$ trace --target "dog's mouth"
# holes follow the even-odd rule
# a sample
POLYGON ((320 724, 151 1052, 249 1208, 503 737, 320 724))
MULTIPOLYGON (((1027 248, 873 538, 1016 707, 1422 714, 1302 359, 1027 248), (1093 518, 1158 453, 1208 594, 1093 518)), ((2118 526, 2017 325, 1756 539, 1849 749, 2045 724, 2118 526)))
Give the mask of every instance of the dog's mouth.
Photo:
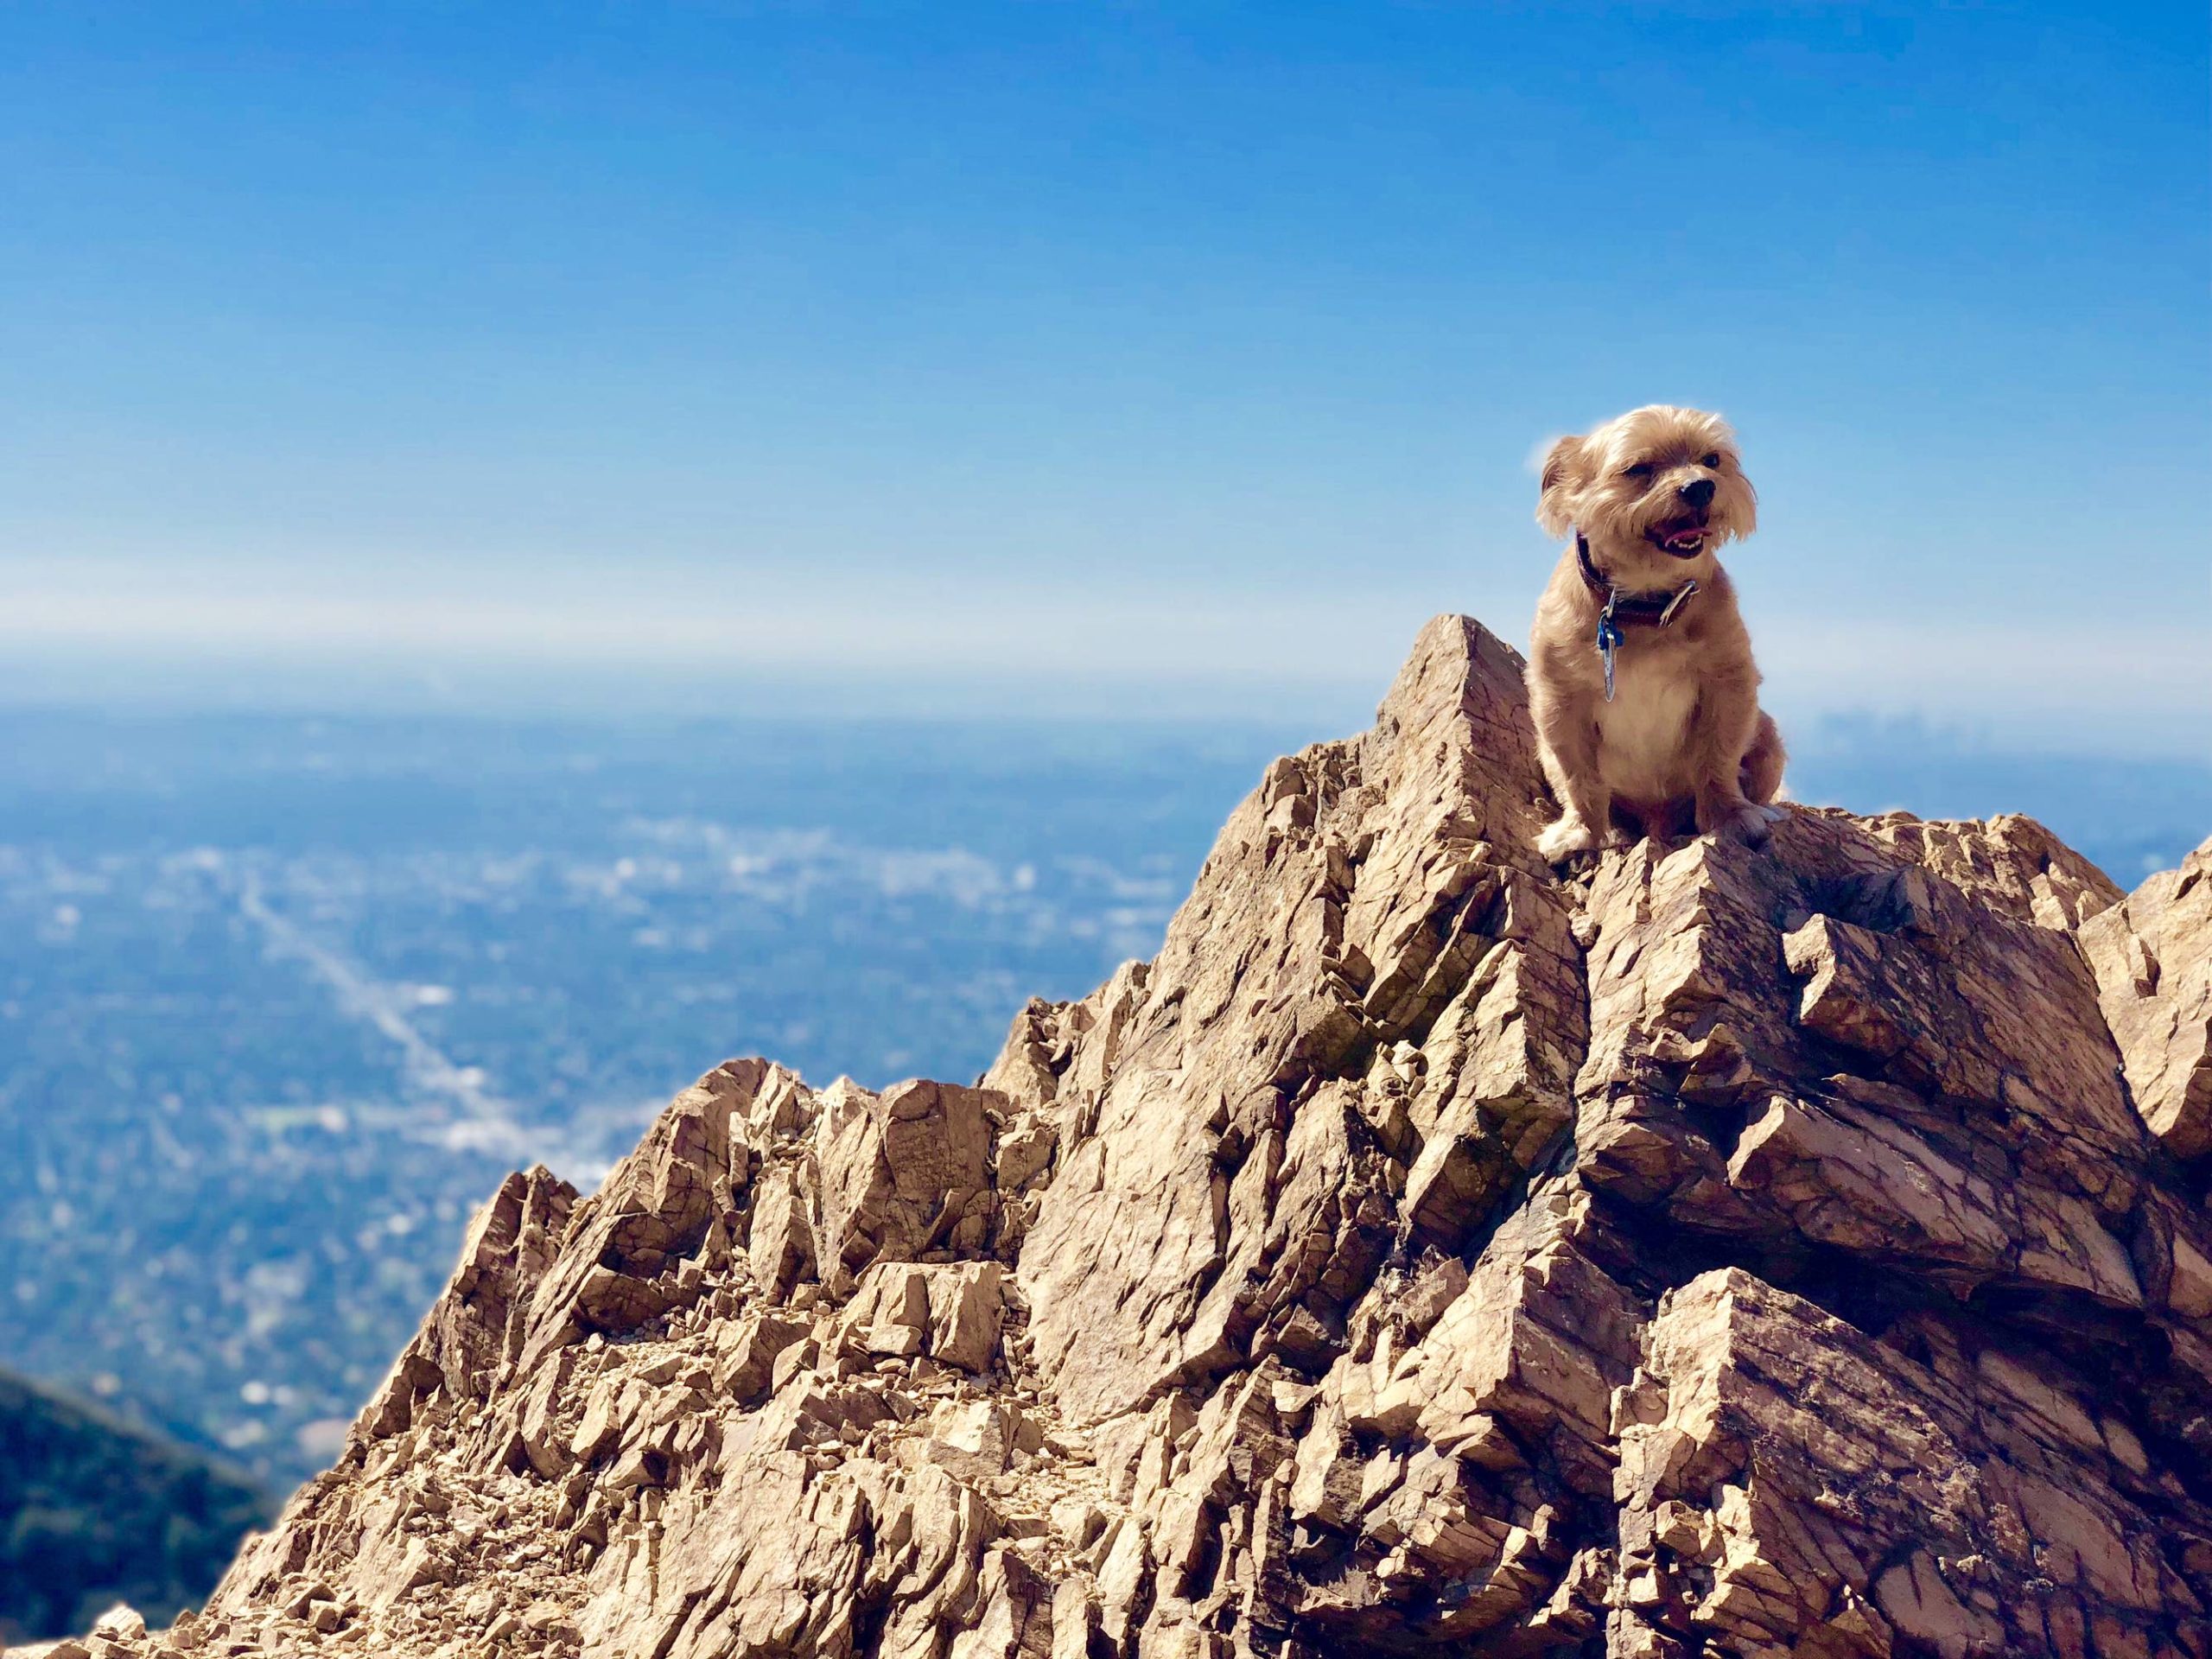
POLYGON ((1654 525, 1645 532, 1646 538, 1663 552, 1678 558, 1694 557, 1702 551, 1709 533, 1709 525, 1705 514, 1693 513, 1666 520, 1654 525))

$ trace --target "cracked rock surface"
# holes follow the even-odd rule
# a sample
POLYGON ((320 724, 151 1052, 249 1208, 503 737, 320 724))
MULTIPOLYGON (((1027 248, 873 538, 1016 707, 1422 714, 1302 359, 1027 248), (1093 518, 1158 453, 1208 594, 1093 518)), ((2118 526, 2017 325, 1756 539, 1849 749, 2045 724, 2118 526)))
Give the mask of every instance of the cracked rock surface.
POLYGON ((2212 1657, 2212 844, 2128 897, 2032 821, 1941 823, 1792 808, 1767 847, 1648 842, 1558 874, 1533 849, 1548 814, 1516 654, 1466 618, 1428 625, 1369 733, 1278 761, 1230 820, 1160 951, 1077 1003, 1029 1005, 979 1086, 812 1087, 764 1060, 728 1063, 683 1094, 593 1198, 540 1170, 511 1178, 476 1220, 452 1282, 331 1468, 242 1554, 207 1609, 162 1633, 114 1620, 76 1646, 99 1659, 174 1653, 569 1654, 664 1659, 1104 1659, 1380 1655, 2212 1657))

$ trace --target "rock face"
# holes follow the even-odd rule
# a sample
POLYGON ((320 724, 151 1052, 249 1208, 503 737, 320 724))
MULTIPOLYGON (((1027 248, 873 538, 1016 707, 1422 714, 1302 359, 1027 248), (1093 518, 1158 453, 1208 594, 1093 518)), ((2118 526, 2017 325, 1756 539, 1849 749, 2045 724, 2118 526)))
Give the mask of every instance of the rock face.
POLYGON ((592 1198, 540 1170, 512 1178, 476 1222, 453 1282, 332 1468, 238 1561, 205 1613, 164 1637, 104 1636, 92 1648, 840 1659, 1224 1659, 1232 1655, 2212 1656, 2212 1215, 2205 1203, 2212 845, 2130 899, 2031 821, 1948 824, 1793 809, 1768 848, 1647 842, 1561 878, 1532 850, 1547 815, 1516 655, 1468 620, 1432 622, 1367 734, 1280 760, 1230 821, 1159 953, 1076 1003, 1029 1006, 981 1086, 811 1087, 759 1059, 725 1065, 683 1095, 592 1198))
POLYGON ((2128 1084, 2145 1121, 2178 1159, 2195 1160, 2212 1151, 2212 842, 2189 856, 2180 869, 2150 878, 2135 893, 2093 918, 2082 929, 2082 944, 2097 976, 2104 1014, 2121 1049, 2128 1084))

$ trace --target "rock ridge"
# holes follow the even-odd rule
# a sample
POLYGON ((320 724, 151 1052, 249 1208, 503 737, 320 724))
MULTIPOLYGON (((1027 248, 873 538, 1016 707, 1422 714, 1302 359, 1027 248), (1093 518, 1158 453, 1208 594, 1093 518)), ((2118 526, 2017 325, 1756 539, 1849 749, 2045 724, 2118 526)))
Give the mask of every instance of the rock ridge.
POLYGON ((171 1652, 1070 1659, 1356 1655, 2212 1656, 2212 847, 2127 895, 2031 819, 1944 823, 1792 807, 1763 851, 1705 840, 1635 845, 1561 876, 1534 850, 1548 814, 1516 654, 1467 618, 1427 625, 1368 733, 1278 760, 1230 819, 1157 954, 1072 1003, 1030 1003, 978 1085, 812 1086, 764 1059, 731 1061, 687 1090, 590 1198, 541 1168, 510 1178, 474 1223, 451 1283, 326 1471, 240 1556, 205 1611, 151 1636, 118 1623, 79 1644, 99 1659, 171 1652))

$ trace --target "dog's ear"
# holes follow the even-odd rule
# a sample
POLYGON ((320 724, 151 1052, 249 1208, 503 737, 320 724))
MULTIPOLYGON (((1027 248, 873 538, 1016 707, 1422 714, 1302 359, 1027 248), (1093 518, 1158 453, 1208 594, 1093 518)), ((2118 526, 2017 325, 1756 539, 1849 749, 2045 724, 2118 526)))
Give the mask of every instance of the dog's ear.
POLYGON ((1573 526, 1568 502, 1585 483, 1588 456, 1584 439, 1575 435, 1557 439, 1547 453, 1541 469, 1540 494, 1535 517, 1540 527, 1553 537, 1564 537, 1573 526))

